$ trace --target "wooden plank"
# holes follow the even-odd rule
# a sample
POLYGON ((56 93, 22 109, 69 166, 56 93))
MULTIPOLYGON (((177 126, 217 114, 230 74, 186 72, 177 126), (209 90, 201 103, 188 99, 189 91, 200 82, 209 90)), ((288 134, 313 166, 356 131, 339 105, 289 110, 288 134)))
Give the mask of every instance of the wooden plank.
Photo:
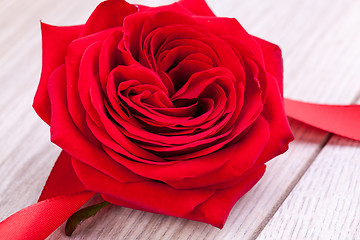
POLYGON ((6 1, 6 6, 2 5, 0 19, 0 64, 1 68, 0 75, 0 129, 1 133, 0 138, 0 175, 3 176, 0 186, 0 206, 7 206, 0 209, 1 220, 15 211, 30 205, 36 201, 59 152, 58 148, 49 142, 49 129, 36 115, 32 109, 32 101, 39 79, 41 68, 41 44, 40 19, 48 15, 50 20, 54 22, 65 22, 69 15, 73 15, 73 21, 79 23, 85 21, 89 13, 96 5, 96 0, 87 12, 76 13, 76 8, 69 8, 71 1, 55 2, 45 0, 32 2, 21 0, 16 1, 6 1))
POLYGON ((258 239, 329 239, 360 239, 360 213, 359 209, 360 205, 360 143, 335 136, 329 142, 319 155, 300 181, 261 233, 258 239))
MULTIPOLYGON (((60 149, 49 143, 48 127, 37 118, 31 108, 32 98, 35 91, 40 71, 41 57, 39 19, 52 24, 66 25, 83 23, 99 1, 92 0, 74 1, 51 1, 41 0, 30 3, 24 0, 8 1, 0 10, 0 65, 2 66, 0 74, 0 131, 0 173, 3 177, 0 186, 0 207, 0 220, 18 210, 35 202, 60 149)), ((279 0, 266 2, 260 1, 213 0, 208 3, 216 13, 223 16, 237 17, 249 32, 277 43, 283 48, 286 69, 285 94, 299 99, 339 103, 350 103, 359 91, 359 81, 355 77, 356 71, 351 62, 359 55, 349 49, 355 45, 351 40, 356 33, 341 21, 353 7, 353 0, 333 1, 331 5, 325 0, 315 3, 309 0, 301 1, 291 1, 279 0), (343 56, 347 61, 338 62, 338 56, 343 56), (314 22, 319 22, 319 26, 314 27, 314 22), (339 84, 340 77, 344 81, 339 84), (331 39, 337 39, 334 44, 331 39)), ((270 163, 266 174, 259 184, 237 203, 222 231, 201 223, 113 206, 99 213, 99 215, 83 223, 75 233, 74 239, 230 239, 238 238, 245 239, 252 238, 270 218, 321 149, 326 137, 325 133, 293 122, 294 131, 297 141, 292 144, 289 152, 270 163)), ((65 239, 62 226, 49 239, 65 239)), ((144 1, 143 4, 155 5, 172 1, 144 1)))
MULTIPOLYGON (((360 143, 342 138, 334 135, 322 150, 306 173, 261 233, 257 239, 360 239, 360 190, 359 186, 360 182, 360 143)), ((337 44, 335 49, 330 49, 334 52, 341 49, 340 54, 331 58, 334 61, 343 62, 335 69, 344 68, 342 71, 334 73, 341 79, 360 79, 360 74, 357 66, 360 66, 360 61, 358 57, 360 54, 360 46, 356 43, 360 43, 360 33, 351 29, 360 24, 358 13, 360 9, 360 3, 356 2, 343 18, 339 20, 341 28, 329 29, 333 38, 324 38, 323 44, 328 42, 337 44)), ((357 102, 359 105, 360 101, 358 94, 357 102)))

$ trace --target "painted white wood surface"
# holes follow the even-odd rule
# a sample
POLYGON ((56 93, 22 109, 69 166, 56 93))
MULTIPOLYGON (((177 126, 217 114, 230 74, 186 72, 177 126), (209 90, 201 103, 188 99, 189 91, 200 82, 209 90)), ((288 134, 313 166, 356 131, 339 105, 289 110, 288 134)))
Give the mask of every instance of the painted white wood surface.
MULTIPOLYGON (((264 178, 234 206, 223 231, 201 223, 113 206, 103 210, 95 217, 83 223, 73 235, 73 239, 256 239, 359 239, 360 205, 359 182, 359 143, 333 136, 291 120, 296 139, 288 152, 270 162, 264 178)), ((59 1, 47 0, 28 1, 24 0, 0 0, 0 177, 0 220, 36 201, 60 149, 49 142, 49 129, 35 114, 31 106, 41 69, 41 55, 40 20, 54 25, 69 25, 83 23, 100 0, 63 0, 59 1)), ((285 96, 308 101, 344 104, 352 103, 359 97, 360 89, 360 34, 357 28, 360 24, 358 14, 360 6, 357 0, 312 1, 308 0, 297 0, 291 1, 279 0, 263 1, 209 0, 208 4, 218 16, 236 17, 249 33, 279 44, 283 50, 285 69, 285 96)), ((62 225, 49 239, 66 239, 62 225)), ((140 3, 153 6, 173 2, 153 0, 140 3)))
MULTIPOLYGON (((315 160, 278 210, 260 234, 258 239, 319 239, 323 240, 330 239, 360 239, 360 143, 336 136, 332 136, 330 140, 317 156, 315 160)), ((353 30, 355 26, 360 26, 360 18, 357 14, 360 10, 360 2, 354 2, 349 9, 338 21, 338 26, 329 29, 322 43, 324 48, 328 47, 328 51, 339 52, 325 63, 336 66, 335 61, 343 63, 338 65, 336 75, 345 82, 350 78, 360 83, 360 73, 357 69, 360 65, 360 45, 360 33, 353 30), (335 49, 331 48, 331 43, 337 44, 335 49)), ((359 94, 355 99, 360 103, 359 94)))

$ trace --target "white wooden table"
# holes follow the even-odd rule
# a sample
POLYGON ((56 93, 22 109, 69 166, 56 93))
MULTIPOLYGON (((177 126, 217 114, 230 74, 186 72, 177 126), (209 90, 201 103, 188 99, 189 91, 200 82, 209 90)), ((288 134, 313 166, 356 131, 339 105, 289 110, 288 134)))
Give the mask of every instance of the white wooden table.
MULTIPOLYGON (((360 143, 326 133, 291 120, 291 125, 296 138, 287 153, 269 162, 267 172, 261 181, 235 205, 222 231, 202 223, 113 206, 102 210, 97 216, 82 223, 73 235, 73 239, 336 239, 360 239, 360 143)), ((31 106, 41 70, 41 45, 40 20, 55 25, 71 25, 83 23, 100 0, 35 0, 0 0, 0 209, 0 220, 21 209, 36 202, 47 177, 60 151, 57 147, 50 143, 48 126, 37 117, 31 106)), ((218 16, 236 17, 249 33, 279 44, 283 51, 285 70, 285 96, 300 100, 322 103, 341 104, 360 103, 360 1, 356 0, 271 0, 267 1, 257 0, 208 0, 208 4, 218 16)), ((63 225, 48 239, 66 239, 63 225)), ((140 3, 153 6, 173 2, 169 0, 153 0, 140 3)))

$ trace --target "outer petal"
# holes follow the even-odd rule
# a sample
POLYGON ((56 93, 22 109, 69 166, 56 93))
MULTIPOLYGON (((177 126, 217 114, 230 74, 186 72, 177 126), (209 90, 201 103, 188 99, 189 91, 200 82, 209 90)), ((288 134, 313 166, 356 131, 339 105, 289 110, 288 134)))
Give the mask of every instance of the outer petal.
POLYGON ((284 110, 284 105, 282 93, 283 79, 283 66, 281 52, 280 48, 276 45, 261 39, 255 38, 258 43, 260 44, 265 64, 265 69, 267 73, 268 86, 266 100, 262 114, 269 123, 270 135, 270 140, 259 159, 257 164, 261 164, 284 152, 288 149, 288 143, 294 139, 284 110))
POLYGON ((261 49, 259 43, 255 39, 255 38, 248 33, 235 18, 210 17, 199 17, 195 16, 194 19, 196 19, 201 25, 206 27, 212 31, 216 35, 223 37, 234 37, 240 40, 249 48, 258 59, 260 64, 262 64, 263 58, 261 49))
POLYGON ((171 4, 157 7, 150 7, 141 5, 137 5, 139 12, 156 12, 167 11, 171 11, 185 14, 189 15, 193 15, 195 14, 177 2, 171 4))
POLYGON ((83 184, 79 180, 75 173, 71 163, 71 156, 63 150, 57 160, 46 183, 39 199, 39 201, 52 198, 60 195, 64 195, 76 192, 80 192, 86 190, 83 184))
POLYGON ((202 189, 179 190, 174 189, 166 184, 155 181, 145 181, 133 183, 123 183, 119 182, 114 179, 75 159, 73 159, 73 165, 75 170, 81 181, 83 181, 87 188, 99 193, 104 197, 104 199, 114 204, 141 210, 157 213, 181 217, 189 213, 197 206, 201 204, 209 198, 215 193, 216 190, 200 188, 202 189))
POLYGON ((195 14, 201 16, 215 16, 215 15, 204 0, 181 0, 177 3, 179 4, 185 8, 189 10, 195 14))
POLYGON ((122 26, 124 18, 129 15, 134 13, 138 10, 136 6, 130 4, 123 0, 108 0, 100 3, 91 15, 87 21, 82 32, 81 31, 81 36, 89 35, 107 29, 115 27, 122 26))
POLYGON ((219 190, 208 189, 204 188, 185 190, 177 190, 170 187, 165 184, 157 182, 142 182, 125 184, 118 182, 111 178, 73 158, 72 162, 76 172, 80 179, 86 181, 86 187, 93 191, 101 193, 104 199, 114 204, 139 210, 169 215, 208 223, 219 228, 222 228, 233 205, 248 191, 257 183, 262 176, 265 170, 265 165, 255 169, 247 175, 240 179, 237 184, 230 188, 219 190), (87 177, 92 175, 92 178, 87 177))
POLYGON ((77 38, 83 26, 59 27, 41 23, 42 37, 42 46, 43 54, 42 58, 43 60, 41 77, 34 100, 33 106, 38 115, 48 124, 50 124, 51 118, 51 107, 47 87, 47 82, 49 77, 55 69, 61 65, 65 63, 65 57, 67 50, 68 46, 73 40, 77 38))
POLYGON ((265 148, 258 161, 259 164, 266 162, 278 155, 283 153, 288 149, 288 145, 294 138, 290 128, 289 123, 285 114, 284 108, 284 104, 276 79, 272 75, 268 74, 268 85, 266 101, 264 107, 262 114, 269 123, 270 135, 270 140, 268 144, 265 148))
POLYGON ((184 218, 208 223, 221 229, 225 223, 230 211, 236 202, 258 182, 265 172, 266 167, 267 166, 263 165, 256 169, 248 175, 241 179, 237 184, 230 188, 225 189, 216 191, 214 195, 201 205, 200 205, 184 218))
POLYGON ((259 38, 255 37, 253 37, 260 45, 262 51, 265 64, 266 71, 272 75, 273 76, 274 76, 277 81, 281 95, 283 95, 283 63, 281 49, 276 45, 259 38))

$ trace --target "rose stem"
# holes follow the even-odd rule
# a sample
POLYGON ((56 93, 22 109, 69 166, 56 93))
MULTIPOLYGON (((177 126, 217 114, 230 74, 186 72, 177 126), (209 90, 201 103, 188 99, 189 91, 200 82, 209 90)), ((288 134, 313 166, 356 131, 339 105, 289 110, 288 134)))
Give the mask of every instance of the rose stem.
POLYGON ((78 225, 79 224, 83 221, 93 216, 101 209, 106 206, 111 204, 105 201, 98 204, 87 207, 80 210, 73 214, 67 221, 65 228, 65 232, 67 236, 71 236, 74 231, 78 225))

